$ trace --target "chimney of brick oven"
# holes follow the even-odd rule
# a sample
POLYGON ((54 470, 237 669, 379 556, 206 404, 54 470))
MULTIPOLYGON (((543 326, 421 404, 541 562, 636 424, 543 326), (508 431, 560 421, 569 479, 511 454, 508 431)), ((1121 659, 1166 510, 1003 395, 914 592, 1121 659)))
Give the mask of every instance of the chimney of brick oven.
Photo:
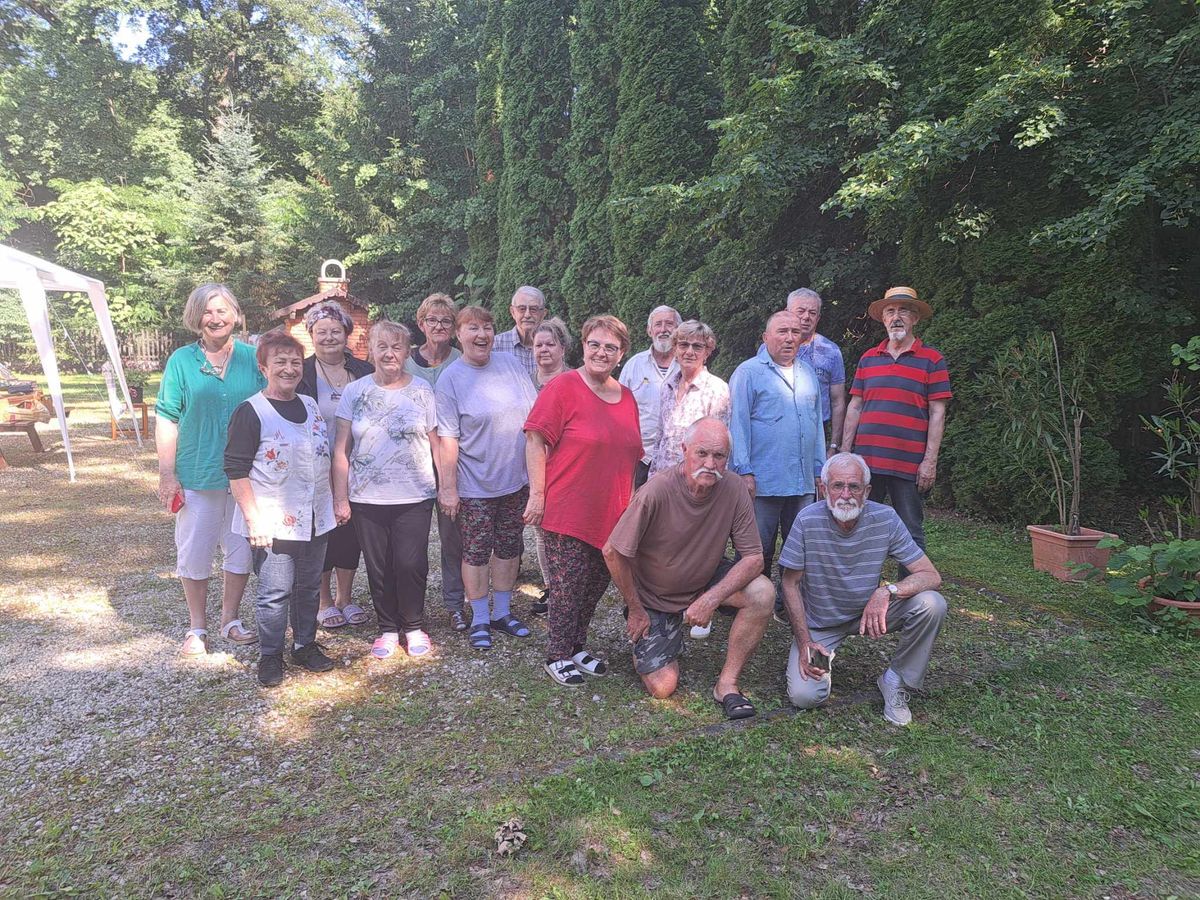
POLYGON ((349 281, 344 264, 339 259, 328 259, 323 262, 320 271, 317 284, 318 293, 324 293, 331 290, 336 289, 343 294, 348 294, 349 281), (329 273, 330 266, 337 266, 338 277, 332 277, 329 273))

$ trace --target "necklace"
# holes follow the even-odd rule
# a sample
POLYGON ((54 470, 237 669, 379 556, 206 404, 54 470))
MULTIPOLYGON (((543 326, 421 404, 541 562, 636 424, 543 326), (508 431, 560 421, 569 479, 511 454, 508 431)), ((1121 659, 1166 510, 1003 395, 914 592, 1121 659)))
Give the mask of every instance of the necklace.
POLYGON ((229 341, 220 353, 220 362, 215 362, 209 357, 210 352, 205 347, 202 340, 197 342, 205 358, 201 368, 201 373, 214 375, 219 378, 223 377, 223 373, 228 363, 233 347, 233 340, 229 341))
POLYGON ((337 378, 331 377, 329 368, 318 358, 315 359, 325 380, 329 385, 331 389, 331 399, 339 399, 341 395, 341 389, 345 387, 350 381, 349 374, 343 366, 336 369, 339 373, 337 378))

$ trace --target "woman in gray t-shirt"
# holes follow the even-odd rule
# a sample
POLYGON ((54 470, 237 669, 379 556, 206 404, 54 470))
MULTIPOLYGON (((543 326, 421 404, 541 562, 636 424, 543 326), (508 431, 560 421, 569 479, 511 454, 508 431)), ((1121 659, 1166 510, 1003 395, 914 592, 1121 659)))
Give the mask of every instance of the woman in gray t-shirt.
POLYGON ((490 311, 472 305, 458 312, 456 335, 464 356, 447 366, 436 386, 438 432, 441 439, 438 500, 444 513, 458 522, 463 541, 463 579, 472 617, 469 637, 472 648, 490 650, 492 629, 518 637, 529 637, 529 629, 511 614, 512 591, 519 570, 523 528, 522 517, 528 497, 523 425, 537 395, 527 369, 510 353, 492 351, 494 324, 490 311), (489 610, 489 582, 494 600, 489 610))

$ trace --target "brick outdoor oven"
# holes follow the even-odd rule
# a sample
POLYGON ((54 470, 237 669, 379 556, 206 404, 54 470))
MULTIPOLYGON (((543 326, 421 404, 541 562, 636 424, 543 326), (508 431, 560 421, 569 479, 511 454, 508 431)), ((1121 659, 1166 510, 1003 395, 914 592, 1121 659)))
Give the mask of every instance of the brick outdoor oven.
POLYGON ((277 310, 273 317, 283 320, 282 327, 304 346, 307 355, 313 352, 312 342, 304 324, 304 315, 314 304, 329 300, 339 303, 355 325, 348 341, 348 350, 359 359, 367 359, 369 318, 367 304, 349 293, 349 281, 345 267, 339 259, 328 259, 322 264, 317 284, 318 293, 277 310), (338 277, 331 277, 329 271, 331 267, 337 267, 338 277))

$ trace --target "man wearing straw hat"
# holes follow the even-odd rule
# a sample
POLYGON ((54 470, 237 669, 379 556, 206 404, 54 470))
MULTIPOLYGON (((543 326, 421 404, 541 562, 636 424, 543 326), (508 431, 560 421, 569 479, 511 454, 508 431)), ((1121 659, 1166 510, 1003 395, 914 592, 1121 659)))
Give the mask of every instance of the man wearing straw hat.
POLYGON ((888 289, 883 297, 869 305, 869 317, 884 324, 888 338, 862 355, 852 384, 841 445, 843 451, 854 451, 866 459, 872 473, 870 500, 881 502, 888 498, 920 549, 925 550, 923 496, 934 484, 948 401, 952 394, 944 356, 915 337, 916 322, 930 317, 933 309, 911 287, 899 286, 888 289))

